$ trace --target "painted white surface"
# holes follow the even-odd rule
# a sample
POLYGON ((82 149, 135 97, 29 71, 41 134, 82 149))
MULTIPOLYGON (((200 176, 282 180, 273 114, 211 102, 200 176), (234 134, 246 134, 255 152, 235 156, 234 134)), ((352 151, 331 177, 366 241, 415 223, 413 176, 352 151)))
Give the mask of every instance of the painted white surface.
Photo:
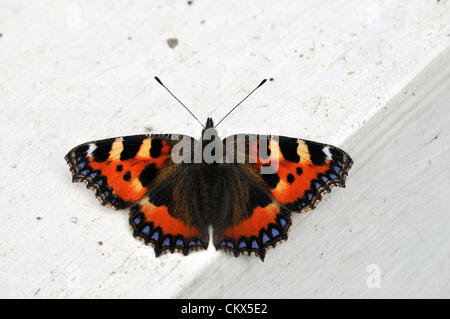
POLYGON ((0 173, 0 297, 45 297, 169 297, 176 296, 229 297, 450 297, 449 178, 449 77, 450 3, 446 1, 214 1, 195 0, 191 6, 184 1, 2 1, 0 16, 0 159, 2 166, 0 173), (157 74, 204 121, 208 115, 218 119, 264 77, 274 78, 219 127, 222 136, 243 132, 296 136, 343 146, 355 160, 346 189, 335 189, 313 212, 295 216, 289 240, 269 252, 264 263, 249 257, 236 258, 210 250, 185 257, 177 254, 155 258, 153 250, 130 236, 126 211, 114 211, 100 206, 94 196, 82 183, 72 184, 69 169, 63 158, 70 148, 88 140, 143 133, 148 126, 156 133, 174 132, 198 136, 201 128, 151 78, 157 74), (368 265, 380 265, 381 289, 367 289, 368 265), (169 49, 167 38, 178 38, 178 46, 169 49))

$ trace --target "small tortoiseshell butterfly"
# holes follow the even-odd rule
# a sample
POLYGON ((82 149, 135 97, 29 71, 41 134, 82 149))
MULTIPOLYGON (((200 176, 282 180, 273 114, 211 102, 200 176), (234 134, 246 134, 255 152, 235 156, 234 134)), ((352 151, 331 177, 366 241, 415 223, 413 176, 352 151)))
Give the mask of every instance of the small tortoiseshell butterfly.
POLYGON ((324 193, 329 192, 334 185, 345 187, 345 180, 353 161, 344 151, 333 146, 290 137, 243 134, 229 136, 223 140, 219 139, 212 119, 208 118, 199 141, 187 136, 173 135, 138 135, 113 138, 85 143, 72 149, 65 158, 70 167, 74 182, 85 181, 88 188, 93 189, 101 204, 116 209, 130 208, 129 220, 134 236, 153 246, 157 257, 164 252, 178 251, 186 255, 195 250, 206 249, 209 242, 209 226, 213 229, 213 243, 216 248, 231 252, 236 256, 244 253, 255 254, 264 260, 266 250, 287 238, 293 212, 301 213, 315 208, 324 193))

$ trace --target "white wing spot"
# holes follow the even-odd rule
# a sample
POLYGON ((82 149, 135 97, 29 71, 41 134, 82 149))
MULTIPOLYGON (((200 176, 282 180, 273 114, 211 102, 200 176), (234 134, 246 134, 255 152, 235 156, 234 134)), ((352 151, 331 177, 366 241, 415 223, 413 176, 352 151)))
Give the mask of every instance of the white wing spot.
POLYGON ((96 143, 92 143, 90 144, 89 145, 89 149, 88 149, 86 154, 88 158, 89 157, 93 155, 92 154, 95 150, 98 147, 94 144, 96 143))
POLYGON ((322 150, 327 156, 328 158, 332 159, 332 153, 331 155, 329 146, 325 146, 322 150))

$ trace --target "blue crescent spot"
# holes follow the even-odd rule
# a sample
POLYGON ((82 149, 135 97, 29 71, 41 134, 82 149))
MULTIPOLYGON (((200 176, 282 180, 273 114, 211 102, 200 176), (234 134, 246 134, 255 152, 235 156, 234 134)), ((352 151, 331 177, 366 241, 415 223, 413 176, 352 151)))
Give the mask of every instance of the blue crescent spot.
POLYGON ((76 162, 78 162, 84 159, 84 157, 80 156, 77 158, 76 157, 76 162))
POLYGON ((79 169, 81 169, 85 167, 86 166, 86 162, 82 162, 77 165, 79 169))
POLYGON ((184 246, 184 243, 182 239, 177 239, 176 244, 178 246, 184 246))
POLYGON ((337 179, 337 176, 332 173, 330 173, 329 176, 331 179, 337 179))
POLYGON ((337 160, 337 164, 341 167, 342 167, 342 162, 338 161, 337 160))
POLYGON ((335 172, 339 173, 340 169, 338 166, 335 165, 331 167, 333 168, 335 172))
POLYGON ((103 178, 99 180, 98 179, 97 183, 100 187, 101 186, 104 184, 104 179, 103 178))
POLYGON ((228 242, 227 245, 228 247, 233 248, 234 248, 234 244, 232 242, 228 242))
POLYGON ((197 240, 197 245, 199 246, 203 246, 203 243, 199 240, 197 240))
POLYGON ((273 228, 271 229, 272 237, 274 237, 274 238, 280 235, 280 233, 276 228, 273 228))
POLYGON ((324 175, 322 175, 321 178, 324 182, 327 182, 328 180, 328 178, 324 175))
POLYGON ((255 239, 253 239, 251 246, 251 247, 255 249, 259 249, 259 245, 255 239))
POLYGON ((134 218, 133 222, 136 224, 140 224, 142 219, 141 218, 139 215, 138 217, 134 218))
POLYGON ((262 243, 264 244, 269 241, 270 241, 270 239, 266 233, 263 233, 262 238, 262 243))
POLYGON ((312 193, 307 193, 307 197, 309 201, 310 200, 312 199, 312 193))
POLYGON ((98 173, 94 171, 94 172, 91 173, 90 176, 93 180, 95 177, 96 177, 98 173))
POLYGON ((195 246, 196 245, 195 241, 191 240, 188 245, 190 247, 195 246))
POLYGON ((319 184, 321 183, 315 182, 314 185, 317 191, 318 189, 319 191, 319 188, 323 185, 319 184))
POLYGON ((247 246, 247 245, 244 240, 242 240, 239 245, 239 248, 246 248, 247 246))
POLYGON ((150 228, 147 224, 142 230, 141 232, 146 235, 149 235, 150 231, 150 228))
POLYGON ((226 246, 226 242, 224 241, 223 240, 220 244, 220 247, 225 247, 226 246))
POLYGON ((284 218, 280 218, 280 223, 282 227, 283 229, 287 223, 287 222, 284 218))
POLYGON ((88 170, 84 170, 79 173, 84 176, 88 175, 90 171, 88 170))
POLYGON ((159 231, 155 231, 152 236, 151 239, 156 240, 156 242, 159 238, 159 231))
POLYGON ((109 191, 105 190, 103 193, 105 197, 109 197, 110 194, 109 191))
POLYGON ((166 238, 163 243, 162 245, 163 247, 170 246, 170 239, 168 238, 166 238))

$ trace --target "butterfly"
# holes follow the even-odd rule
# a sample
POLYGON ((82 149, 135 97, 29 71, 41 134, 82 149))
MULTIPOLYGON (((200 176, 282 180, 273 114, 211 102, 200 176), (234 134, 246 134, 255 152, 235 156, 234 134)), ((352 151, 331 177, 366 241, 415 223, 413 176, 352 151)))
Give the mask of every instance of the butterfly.
MULTIPOLYGON (((267 249, 288 238, 293 212, 301 213, 315 208, 325 193, 329 192, 332 186, 345 187, 346 176, 353 163, 349 155, 335 146, 291 137, 249 134, 239 134, 220 139, 212 119, 208 118, 199 140, 184 135, 166 134, 137 135, 112 138, 84 143, 70 150, 65 158, 71 170, 74 182, 85 182, 102 204, 114 209, 129 209, 129 222, 134 236, 154 247, 156 257, 166 252, 180 252, 187 255, 193 251, 206 249, 211 239, 215 249, 233 253, 236 257, 242 254, 254 254, 264 260, 267 249)), ((168 89, 156 78, 159 83, 168 89)))

